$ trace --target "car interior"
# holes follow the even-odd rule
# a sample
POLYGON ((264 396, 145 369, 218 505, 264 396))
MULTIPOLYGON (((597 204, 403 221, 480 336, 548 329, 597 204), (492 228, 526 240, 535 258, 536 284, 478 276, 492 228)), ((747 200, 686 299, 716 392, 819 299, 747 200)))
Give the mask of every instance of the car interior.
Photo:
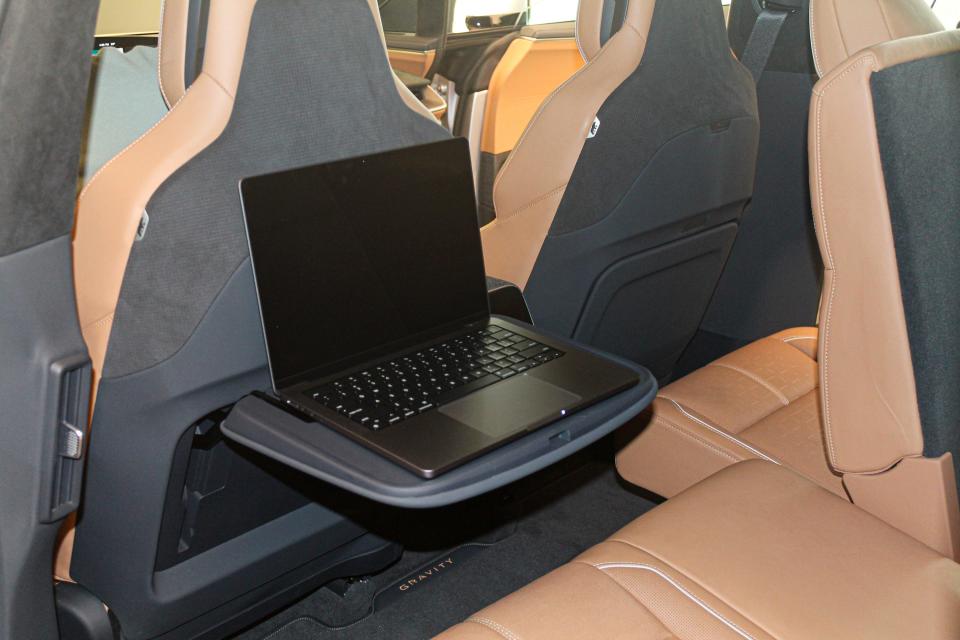
MULTIPOLYGON (((0 640, 676 639, 957 639, 960 631, 960 0, 0 0, 0 640), (397 265, 427 265, 427 275, 402 279, 402 295, 424 319, 473 285, 489 313, 430 335, 410 329, 386 359, 360 348, 319 388, 321 360, 305 364, 298 380, 331 411, 300 407, 278 385, 277 326, 269 315, 249 180, 377 168, 390 172, 352 216, 379 221, 377 252, 397 265), (435 473, 406 469, 386 448, 442 450, 458 439, 440 428, 454 418, 470 433, 466 407, 486 422, 528 421, 501 438, 454 443, 471 454, 435 473), (423 214, 465 221, 464 246, 476 249, 476 280, 465 275, 470 257, 423 249, 444 223, 423 214), (601 362, 629 374, 630 382, 603 392, 601 362), (577 402, 537 413, 548 392, 568 396, 577 377, 577 402), (371 432, 361 439, 337 426, 342 418, 371 432)), ((286 194, 262 202, 271 255, 300 257, 282 301, 299 319, 290 343, 344 346, 353 334, 328 319, 361 317, 380 288, 331 286, 369 268, 364 240, 287 223, 286 194)), ((303 188, 344 202, 352 186, 316 177, 303 188)), ((405 324, 379 311, 371 322, 405 324)))

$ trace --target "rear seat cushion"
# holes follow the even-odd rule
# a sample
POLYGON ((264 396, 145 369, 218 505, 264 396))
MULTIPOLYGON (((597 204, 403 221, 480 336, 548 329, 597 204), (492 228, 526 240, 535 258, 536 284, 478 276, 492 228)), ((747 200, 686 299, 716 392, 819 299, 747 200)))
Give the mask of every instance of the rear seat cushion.
POLYGON ((565 566, 477 614, 440 636, 444 640, 507 638, 511 640, 582 638, 682 639, 733 638, 960 638, 960 566, 781 466, 755 460, 733 465, 663 504, 565 566))
POLYGON ((663 388, 650 410, 621 433, 624 443, 617 457, 617 469, 626 480, 667 497, 674 495, 722 468, 745 459, 758 458, 787 465, 838 495, 845 496, 840 477, 829 468, 820 423, 817 362, 817 329, 799 328, 784 331, 746 346, 663 388))

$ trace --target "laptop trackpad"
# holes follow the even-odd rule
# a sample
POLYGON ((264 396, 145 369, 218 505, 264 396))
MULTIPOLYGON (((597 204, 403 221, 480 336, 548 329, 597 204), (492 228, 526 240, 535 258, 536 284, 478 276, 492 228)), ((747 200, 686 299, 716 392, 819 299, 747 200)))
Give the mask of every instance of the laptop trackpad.
POLYGON ((494 438, 500 438, 553 418, 559 418, 562 410, 572 407, 581 401, 581 397, 562 388, 528 375, 521 375, 483 389, 440 408, 439 412, 494 438))

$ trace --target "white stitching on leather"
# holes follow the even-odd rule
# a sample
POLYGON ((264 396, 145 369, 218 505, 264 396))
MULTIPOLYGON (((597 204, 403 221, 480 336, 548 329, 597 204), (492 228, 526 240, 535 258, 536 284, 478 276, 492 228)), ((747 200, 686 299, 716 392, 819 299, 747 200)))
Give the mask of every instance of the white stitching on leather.
POLYGON ((696 422, 709 430, 734 443, 740 446, 761 458, 775 464, 780 465, 779 461, 762 452, 749 444, 737 438, 731 434, 698 418, 687 411, 684 407, 674 400, 663 396, 659 396, 670 402, 682 413, 688 418, 696 422))
POLYGON ((812 55, 814 60, 815 66, 818 76, 823 77, 823 72, 820 63, 816 44, 817 42, 815 25, 814 10, 812 5, 808 7, 808 14, 810 35, 812 55))
POLYGON ((163 54, 163 40, 164 42, 163 32, 164 16, 166 4, 166 0, 163 0, 161 4, 160 19, 160 24, 158 32, 157 51, 158 55, 157 72, 158 82, 161 94, 168 110, 172 107, 171 103, 166 94, 163 82, 162 68, 163 54))
MULTIPOLYGON (((121 157, 145 138, 165 120, 174 110, 175 107, 168 110, 166 114, 152 126, 135 140, 128 145, 102 166, 90 179, 81 191, 77 199, 78 204, 87 191, 100 175, 115 161, 121 157)), ((189 88, 184 94, 184 98, 189 91, 189 88)))
POLYGON ((676 431, 681 434, 697 442, 722 457, 729 460, 734 463, 741 462, 743 458, 739 458, 732 454, 721 449, 715 445, 694 434, 687 431, 681 427, 666 419, 661 416, 654 416, 653 421, 661 424, 676 431))
MULTIPOLYGON (((865 63, 876 59, 872 53, 867 53, 852 61, 844 71, 830 80, 821 88, 814 87, 816 105, 815 122, 816 193, 819 212, 819 227, 821 231, 827 260, 825 265, 832 273, 830 290, 826 303, 826 317, 822 326, 823 337, 820 361, 821 394, 823 401, 824 432, 831 464, 837 469, 842 469, 837 461, 836 452, 832 433, 829 395, 829 356, 831 323, 833 304, 837 287, 838 275, 832 253, 827 222, 824 194, 822 159, 822 107, 825 96, 834 84, 865 63)), ((816 214, 813 221, 816 227, 818 220, 816 214)))
POLYGON ((790 404, 789 398, 781 391, 757 375, 738 366, 719 361, 713 362, 707 365, 729 369, 749 378, 769 391, 785 406, 790 404))
POLYGON ((467 621, 489 628, 508 640, 521 640, 520 637, 507 628, 495 621, 484 617, 470 617, 467 621))
POLYGON ((753 636, 744 630, 740 626, 728 619, 684 587, 671 577, 659 569, 650 565, 638 563, 601 563, 593 566, 602 571, 610 569, 632 569, 648 571, 656 575, 665 581, 687 598, 730 629, 746 640, 755 640, 753 636))

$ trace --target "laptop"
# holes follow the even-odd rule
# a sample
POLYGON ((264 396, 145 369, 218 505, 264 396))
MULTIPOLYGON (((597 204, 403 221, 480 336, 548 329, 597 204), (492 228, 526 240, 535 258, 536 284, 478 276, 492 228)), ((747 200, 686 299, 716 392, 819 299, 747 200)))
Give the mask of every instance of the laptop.
POLYGON ((283 403, 318 423, 317 428, 331 428, 428 479, 638 383, 638 376, 627 367, 541 334, 531 326, 490 314, 470 157, 466 141, 461 138, 242 179, 240 189, 274 392, 283 403))

